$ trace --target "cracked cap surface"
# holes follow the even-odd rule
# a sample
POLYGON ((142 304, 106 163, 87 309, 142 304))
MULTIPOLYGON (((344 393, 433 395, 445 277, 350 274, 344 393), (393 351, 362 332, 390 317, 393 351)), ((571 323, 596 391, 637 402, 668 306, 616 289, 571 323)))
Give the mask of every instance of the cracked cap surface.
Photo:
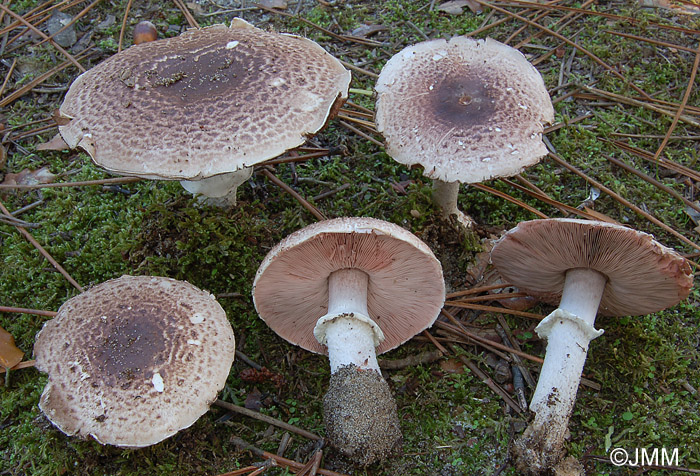
POLYGON ((61 115, 72 120, 58 129, 70 148, 79 146, 86 150, 97 164, 113 172, 147 178, 195 180, 237 170, 274 157, 305 142, 306 138, 322 128, 336 102, 347 97, 350 75, 340 62, 311 40, 293 35, 272 33, 261 30, 240 19, 235 19, 229 27, 218 25, 188 31, 177 37, 135 45, 109 58, 80 76, 72 84, 59 111, 61 115))
POLYGON ((68 435, 91 436, 103 444, 132 447, 142 447, 156 443, 189 426, 205 413, 228 377, 235 351, 234 335, 225 313, 213 296, 185 282, 163 277, 124 276, 100 284, 66 301, 60 308, 56 317, 46 323, 37 336, 34 350, 37 368, 50 375, 39 405, 51 422, 68 435))
POLYGON ((424 175, 449 182, 477 183, 494 177, 514 175, 524 168, 539 161, 548 152, 542 140, 543 125, 554 120, 553 106, 540 74, 520 52, 493 39, 479 40, 458 36, 448 41, 441 39, 423 42, 410 46, 393 56, 382 69, 375 88, 378 94, 376 119, 377 129, 385 136, 387 153, 400 163, 409 165, 418 164, 424 166, 424 175))

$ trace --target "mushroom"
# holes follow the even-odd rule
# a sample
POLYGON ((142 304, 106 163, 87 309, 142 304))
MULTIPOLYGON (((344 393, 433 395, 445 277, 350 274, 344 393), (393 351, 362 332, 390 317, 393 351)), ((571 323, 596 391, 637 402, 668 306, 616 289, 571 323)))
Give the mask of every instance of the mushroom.
POLYGON ((134 27, 133 36, 133 41, 134 45, 154 41, 158 39, 158 32, 154 24, 149 21, 145 20, 140 22, 134 27))
POLYGON ((541 321, 535 329, 540 337, 547 340, 546 355, 529 408, 537 414, 514 447, 519 470, 536 474, 552 469, 562 458, 569 418, 572 413, 590 341, 604 332, 594 327, 596 313, 611 316, 641 315, 656 312, 675 305, 688 296, 693 280, 688 262, 676 252, 656 242, 651 235, 615 224, 575 219, 545 219, 522 222, 505 234, 493 247, 491 257, 493 263, 506 281, 546 301, 559 302, 558 308, 541 321))
POLYGON ((468 228, 474 221, 456 208, 460 183, 474 183, 497 177, 515 175, 525 167, 536 163, 548 152, 542 140, 543 125, 554 120, 554 110, 541 76, 519 51, 492 39, 477 40, 459 35, 448 41, 440 39, 423 42, 407 47, 392 57, 383 68, 375 86, 377 92, 376 119, 377 130, 385 136, 387 153, 397 161, 409 165, 420 164, 424 169, 424 175, 434 179, 433 200, 442 210, 445 217, 456 215, 459 223, 468 228))
POLYGON ((269 252, 256 274, 253 289, 254 304, 261 318, 281 337, 312 352, 329 355, 331 373, 329 389, 324 398, 324 415, 327 439, 345 455, 364 465, 386 458, 400 448, 401 434, 395 404, 387 383, 381 376, 376 355, 391 350, 433 324, 445 300, 445 287, 440 264, 428 247, 414 235, 398 226, 381 220, 364 218, 341 218, 318 222, 291 234, 269 252))
POLYGON ((350 74, 341 63, 313 41, 297 36, 263 31, 240 19, 234 19, 229 27, 218 25, 188 31, 177 37, 135 45, 109 58, 80 76, 73 82, 59 110, 60 115, 71 120, 58 128, 69 147, 80 147, 88 152, 97 165, 115 173, 153 179, 181 180, 187 190, 234 203, 236 187, 250 177, 253 165, 277 156, 301 144, 324 126, 329 116, 347 96, 350 74))
POLYGON ((37 336, 34 348, 37 369, 48 373, 48 381, 38 405, 51 422, 67 435, 91 436, 100 443, 126 447, 142 447, 154 444, 193 424, 206 411, 226 381, 234 358, 235 344, 233 332, 225 313, 213 296, 186 282, 163 277, 124 276, 102 283, 66 301, 59 309, 56 317, 46 323, 37 336))

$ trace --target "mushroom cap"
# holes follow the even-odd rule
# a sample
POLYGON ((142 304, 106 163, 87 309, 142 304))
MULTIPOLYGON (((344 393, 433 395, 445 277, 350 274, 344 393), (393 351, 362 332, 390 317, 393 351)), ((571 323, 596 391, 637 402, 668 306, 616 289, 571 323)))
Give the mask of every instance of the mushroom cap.
POLYGON ((445 300, 445 288, 441 265, 427 245, 410 232, 394 224, 377 219, 362 217, 346 217, 318 222, 293 233, 275 246, 268 254, 257 271, 253 287, 254 304, 261 318, 279 335, 288 341, 312 352, 327 354, 327 349, 314 338, 313 329, 318 319, 328 312, 328 277, 332 272, 347 268, 359 269, 368 274, 367 306, 370 318, 384 331, 385 339, 376 349, 377 354, 393 349, 433 324, 445 300))
POLYGON ((304 143, 307 137, 323 127, 336 101, 347 97, 350 75, 340 62, 311 40, 293 35, 266 32, 236 18, 229 27, 218 25, 188 31, 177 37, 135 45, 109 58, 81 75, 73 82, 59 110, 61 115, 72 120, 58 129, 68 145, 85 149, 97 164, 113 172, 147 178, 195 180, 233 171, 267 160, 304 143))
POLYGON ((652 235, 615 224, 577 219, 540 219, 520 223, 497 241, 491 252, 491 260, 506 281, 527 292, 553 303, 557 303, 561 297, 567 270, 577 268, 591 268, 606 276, 608 280, 602 297, 598 312, 603 315, 615 316, 640 315, 656 312, 675 305, 688 296, 693 282, 690 266, 686 260, 675 251, 662 245, 653 239, 652 235))
POLYGON ((234 335, 225 313, 212 295, 186 282, 162 277, 124 276, 100 284, 66 301, 60 308, 56 317, 46 323, 37 336, 34 348, 37 368, 50 375, 38 405, 53 424, 68 435, 91 436, 101 443, 130 447, 141 447, 154 444, 191 425, 206 412, 227 379, 235 354, 234 335))
POLYGON ((514 175, 525 167, 536 163, 548 152, 541 138, 544 124, 554 121, 554 110, 541 76, 519 51, 492 39, 480 40, 459 36, 448 41, 441 39, 422 42, 404 49, 392 57, 383 68, 375 86, 378 93, 376 119, 377 129, 385 136, 387 153, 400 163, 409 165, 418 164, 424 166, 424 175, 449 182, 477 183, 494 177, 514 175))

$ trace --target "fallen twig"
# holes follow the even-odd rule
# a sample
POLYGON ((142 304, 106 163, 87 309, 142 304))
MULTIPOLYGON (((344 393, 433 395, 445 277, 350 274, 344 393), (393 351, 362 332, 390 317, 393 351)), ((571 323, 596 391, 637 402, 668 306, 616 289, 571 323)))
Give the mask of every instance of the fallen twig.
POLYGON ((131 8, 133 0, 128 0, 124 13, 119 36, 118 45, 118 52, 122 52, 123 43, 128 17, 129 12, 131 8))
POLYGON ((641 178, 645 181, 664 191, 678 200, 682 201, 687 206, 699 212, 700 212, 700 207, 693 202, 687 199, 674 190, 653 178, 629 165, 612 157, 605 154, 600 154, 615 165, 641 178))
POLYGON ((48 41, 58 50, 74 65, 82 72, 87 71, 73 56, 52 39, 47 36, 44 32, 37 28, 19 15, 13 12, 6 6, 0 3, 0 9, 26 26, 33 32, 48 41))
POLYGON ((508 288, 513 286, 510 284, 505 283, 503 284, 499 284, 483 286, 475 287, 463 290, 450 293, 446 294, 446 299, 453 299, 457 297, 491 291, 492 290, 508 288))
POLYGON ((700 64, 700 42, 695 50, 695 58, 689 79, 687 88, 674 116, 671 124, 669 127, 665 136, 654 155, 654 160, 657 161, 669 140, 676 127, 679 120, 688 101, 695 82, 695 78, 700 64))
MULTIPOLYGON (((512 333, 508 324, 503 316, 498 315, 497 318, 500 324, 496 326, 496 330, 499 334, 504 342, 511 347, 519 351, 522 350, 517 342, 513 337, 512 333), (500 335, 502 331, 503 335, 500 335)), ((535 388, 536 384, 535 380, 527 367, 523 365, 521 358, 518 354, 511 352, 513 359, 518 366, 521 373, 530 388, 535 388)))
POLYGON ((502 307, 482 305, 459 301, 446 301, 444 306, 450 306, 463 308, 483 311, 509 314, 522 317, 525 317, 537 320, 541 320, 546 317, 539 314, 522 311, 519 311, 502 307))
POLYGON ((4 306, 0 306, 0 312, 14 313, 29 314, 42 316, 49 317, 54 317, 58 313, 54 311, 49 311, 30 309, 25 308, 4 306))
POLYGON ((195 28, 199 28, 200 26, 192 14, 189 10, 186 4, 181 0, 173 0, 176 6, 180 9, 188 23, 190 27, 195 28))
MULTIPOLYGON (((463 327, 454 326, 447 323, 438 321, 435 325, 454 334, 462 335, 474 341, 483 347, 487 347, 491 352, 494 348, 503 351, 517 354, 526 359, 541 364, 543 363, 543 359, 514 349, 493 341, 478 336, 468 331, 463 327)), ((513 360, 507 357, 506 357, 506 360, 513 360)))
MULTIPOLYGON (((60 272, 73 286, 81 292, 84 290, 69 274, 35 239, 25 228, 15 225, 15 228, 52 264, 56 270, 60 272)), ((8 209, 0 201, 0 210, 7 215, 11 215, 8 209)))
MULTIPOLYGON (((264 451, 256 447, 237 437, 232 437, 231 440, 235 445, 245 450, 250 451, 258 457, 275 460, 277 464, 295 470, 299 470, 303 468, 304 464, 264 451)), ((321 468, 319 468, 316 473, 326 476, 348 476, 343 474, 321 468)))
MULTIPOLYGON (((613 100, 617 102, 633 106, 644 108, 664 115, 673 117, 675 115, 675 111, 651 104, 649 101, 645 101, 634 99, 614 93, 588 86, 584 86, 585 90, 597 95, 613 100)), ((694 118, 685 114, 681 114, 678 119, 696 127, 700 127, 700 122, 694 118)))
POLYGON ((523 409, 512 399, 508 393, 504 390, 495 382, 478 368, 479 367, 461 352, 466 352, 464 349, 454 344, 450 347, 452 347, 455 354, 466 366, 492 390, 502 398, 507 405, 513 409, 516 413, 521 414, 523 413, 523 409))
POLYGON ((29 190, 47 188, 75 187, 84 186, 120 184, 139 182, 144 179, 136 177, 114 177, 116 178, 101 179, 97 180, 74 182, 52 183, 27 185, 19 184, 0 184, 0 189, 12 189, 29 190))
POLYGON ((478 183, 474 183, 469 185, 479 190, 485 191, 493 195, 504 199, 511 202, 528 211, 536 215, 537 217, 545 219, 549 217, 537 209, 513 197, 506 193, 484 185, 478 183))
POLYGON ((365 133, 347 122, 342 120, 337 121, 343 126, 367 140, 382 148, 385 147, 383 143, 365 133))
MULTIPOLYGON (((8 370, 12 371, 21 369, 34 367, 36 362, 35 360, 30 360, 26 361, 23 361, 17 364, 8 370)), ((5 373, 6 369, 4 367, 0 367, 0 374, 5 373)))
POLYGON ((312 440, 320 440, 321 437, 313 433, 264 414, 236 405, 217 399, 213 404, 225 409, 231 411, 259 420, 305 437, 312 440))
POLYGON ((305 208, 309 211, 319 220, 325 220, 326 218, 316 207, 311 204, 298 193, 281 180, 269 170, 266 168, 262 168, 261 171, 270 181, 284 190, 295 198, 305 208))
POLYGON ((654 155, 642 149, 630 145, 622 141, 609 141, 603 138, 602 140, 611 143, 621 149, 633 154, 642 159, 660 166, 696 181, 700 181, 700 172, 662 157, 654 158, 654 155))
MULTIPOLYGON (((31 90, 38 85, 42 83, 55 74, 66 68, 72 64, 70 61, 66 61, 44 73, 38 76, 23 86, 7 96, 0 101, 0 108, 4 107, 11 103, 31 90)), ((87 56, 87 52, 78 56, 81 59, 87 56)))
POLYGON ((520 15, 482 0, 473 0, 486 7, 513 17, 532 26, 542 30, 550 35, 555 37, 577 49, 608 71, 620 79, 643 96, 648 98, 649 95, 627 79, 620 73, 602 60, 597 56, 563 35, 544 26, 530 20, 520 15))

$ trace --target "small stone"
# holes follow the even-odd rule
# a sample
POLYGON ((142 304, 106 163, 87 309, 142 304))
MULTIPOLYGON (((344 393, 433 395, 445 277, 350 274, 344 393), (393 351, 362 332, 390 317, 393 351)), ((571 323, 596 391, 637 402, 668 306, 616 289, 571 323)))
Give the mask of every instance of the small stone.
POLYGON ((108 14, 105 19, 96 26, 96 30, 98 31, 102 31, 106 30, 115 24, 116 20, 116 19, 115 15, 109 14, 108 14))
POLYGON ((62 47, 67 48, 75 44, 77 40, 77 36, 74 28, 74 24, 72 24, 67 28, 59 33, 56 33, 70 23, 73 18, 72 16, 58 10, 54 10, 54 11, 47 21, 47 28, 49 35, 53 35, 53 40, 62 47))

